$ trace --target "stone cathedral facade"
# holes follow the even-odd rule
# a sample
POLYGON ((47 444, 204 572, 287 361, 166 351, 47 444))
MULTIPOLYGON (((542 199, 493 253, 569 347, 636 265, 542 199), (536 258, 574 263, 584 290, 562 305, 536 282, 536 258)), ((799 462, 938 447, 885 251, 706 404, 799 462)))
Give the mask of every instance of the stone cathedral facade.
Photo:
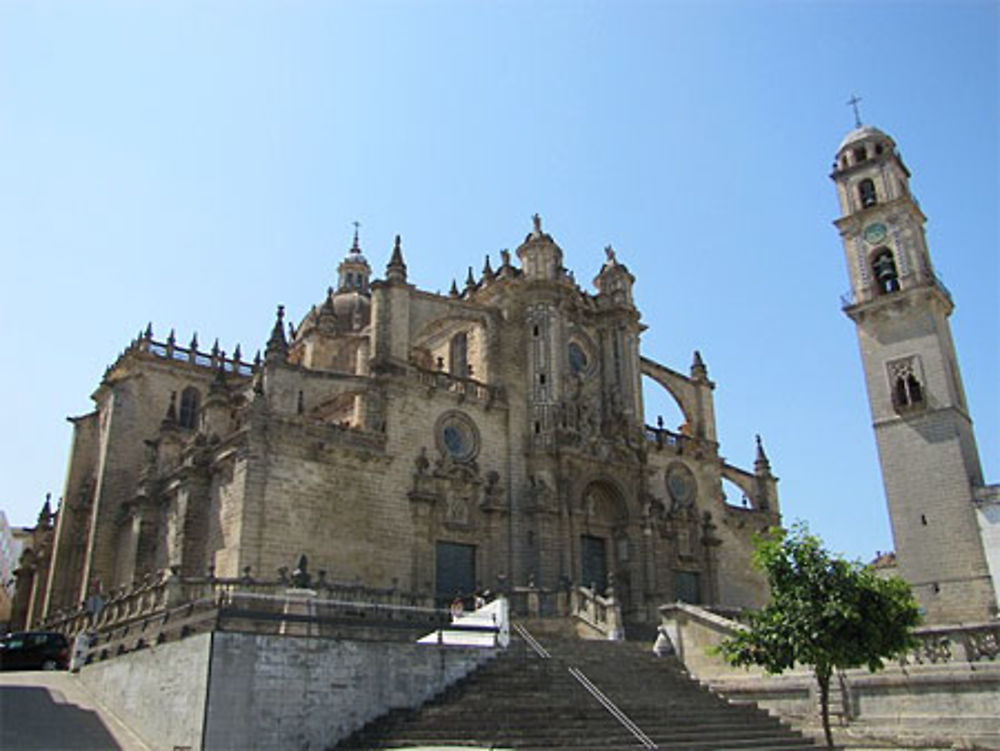
POLYGON ((562 250, 536 219, 513 259, 508 251, 444 296, 411 286, 398 236, 382 278, 375 279, 357 239, 339 266, 337 282, 295 327, 280 306, 265 352, 250 363, 234 352, 179 345, 173 333, 161 342, 147 328, 107 370, 94 395, 95 411, 77 418, 64 496, 57 514, 42 511, 30 564, 22 569, 28 623, 169 568, 181 576, 270 577, 305 554, 312 569, 332 579, 435 596, 439 602, 476 588, 532 588, 552 594, 577 584, 613 587, 627 621, 651 620, 657 606, 676 599, 734 607, 762 604, 767 587, 749 565, 753 534, 780 521, 775 479, 760 443, 753 469, 732 467, 720 456, 713 409, 713 384, 698 352, 685 373, 651 361, 639 353, 644 326, 632 298, 633 277, 609 246, 590 293, 564 268, 562 250), (678 403, 685 423, 675 430, 644 424, 642 376, 662 386, 678 403), (737 485, 743 499, 725 498, 723 479, 737 485))

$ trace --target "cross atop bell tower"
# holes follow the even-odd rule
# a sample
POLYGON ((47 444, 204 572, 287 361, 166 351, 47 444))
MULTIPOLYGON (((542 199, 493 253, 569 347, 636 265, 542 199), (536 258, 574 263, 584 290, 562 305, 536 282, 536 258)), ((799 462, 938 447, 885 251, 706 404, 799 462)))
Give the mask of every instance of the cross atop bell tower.
POLYGON ((934 273, 924 230, 925 217, 909 189, 910 174, 891 138, 877 128, 861 125, 846 136, 838 148, 831 176, 836 185, 842 216, 834 222, 841 235, 851 288, 843 299, 844 311, 856 325, 900 574, 911 584, 930 624, 982 620, 996 617, 996 598, 976 517, 975 499, 984 482, 948 319, 954 308, 953 298, 934 273))

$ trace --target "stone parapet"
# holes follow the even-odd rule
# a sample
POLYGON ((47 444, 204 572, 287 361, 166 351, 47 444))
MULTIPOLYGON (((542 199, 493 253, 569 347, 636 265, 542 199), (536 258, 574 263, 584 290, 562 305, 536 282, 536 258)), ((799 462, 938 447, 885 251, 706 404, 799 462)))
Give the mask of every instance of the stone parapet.
MULTIPOLYGON (((876 674, 860 668, 837 672, 831 686, 830 710, 836 743, 855 748, 871 744, 918 748, 947 747, 1000 749, 1000 731, 995 720, 1000 714, 1000 623, 988 622, 976 624, 926 627, 915 631, 919 646, 876 674)), ((816 732, 820 726, 818 688, 809 667, 774 676, 759 669, 732 668, 712 649, 744 625, 685 602, 661 607, 662 622, 680 659, 696 679, 734 702, 754 702, 809 732, 816 732)))

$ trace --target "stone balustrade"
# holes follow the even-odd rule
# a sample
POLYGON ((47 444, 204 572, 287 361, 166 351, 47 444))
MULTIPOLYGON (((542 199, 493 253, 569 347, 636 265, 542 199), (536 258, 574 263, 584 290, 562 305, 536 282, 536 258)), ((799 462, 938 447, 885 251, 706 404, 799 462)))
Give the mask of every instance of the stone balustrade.
POLYGON ((250 375, 258 368, 257 364, 243 361, 240 356, 238 345, 234 357, 226 357, 224 352, 218 349, 217 343, 210 352, 200 351, 197 346, 185 347, 178 345, 172 333, 164 342, 153 340, 151 330, 146 332, 132 343, 140 350, 162 358, 189 362, 196 365, 214 368, 223 367, 226 371, 242 375, 250 375))
POLYGON ((583 586, 579 586, 572 589, 570 593, 570 615, 582 621, 588 626, 611 640, 621 640, 624 636, 624 629, 620 605, 614 596, 613 591, 610 587, 607 596, 602 596, 593 589, 583 586))
POLYGON ((665 449, 674 451, 679 454, 685 453, 686 450, 693 445, 696 439, 690 436, 665 429, 646 425, 644 429, 644 434, 647 441, 655 447, 655 450, 661 451, 665 449))
POLYGON ((916 648, 899 657, 899 666, 932 664, 937 665, 951 663, 974 663, 982 661, 995 661, 1000 655, 1000 623, 963 624, 958 626, 930 627, 923 627, 916 630, 915 635, 919 643, 916 648))
POLYGON ((426 386, 429 391, 441 390, 456 394, 460 400, 468 399, 488 404, 500 401, 505 401, 504 390, 500 387, 494 386, 469 378, 460 378, 444 371, 432 371, 414 367, 418 382, 426 386))
MULTIPOLYGON (((108 631, 193 603, 217 608, 236 602, 242 597, 255 596, 280 600, 292 585, 285 571, 275 580, 256 580, 248 575, 236 578, 222 578, 211 575, 200 577, 183 577, 172 571, 166 570, 155 575, 150 575, 132 586, 116 589, 104 597, 93 596, 75 610, 54 612, 39 628, 63 633, 71 637, 83 631, 108 631)), ((322 574, 310 585, 319 599, 329 602, 350 603, 356 606, 381 606, 398 609, 407 608, 433 609, 433 596, 406 592, 395 587, 383 588, 366 587, 358 583, 331 581, 322 574)))

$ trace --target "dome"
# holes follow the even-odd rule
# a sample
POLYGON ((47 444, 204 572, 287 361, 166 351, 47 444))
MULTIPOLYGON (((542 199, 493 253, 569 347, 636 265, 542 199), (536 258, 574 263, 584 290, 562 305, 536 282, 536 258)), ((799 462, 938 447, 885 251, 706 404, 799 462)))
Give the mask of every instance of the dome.
POLYGON ((352 263, 367 266, 369 265, 367 259, 359 249, 352 248, 345 256, 343 260, 344 263, 352 263))
POLYGON ((855 143, 862 141, 880 137, 892 144, 892 140, 889 136, 879 129, 873 126, 868 125, 864 125, 853 130, 846 135, 840 144, 837 150, 838 153, 855 143))

